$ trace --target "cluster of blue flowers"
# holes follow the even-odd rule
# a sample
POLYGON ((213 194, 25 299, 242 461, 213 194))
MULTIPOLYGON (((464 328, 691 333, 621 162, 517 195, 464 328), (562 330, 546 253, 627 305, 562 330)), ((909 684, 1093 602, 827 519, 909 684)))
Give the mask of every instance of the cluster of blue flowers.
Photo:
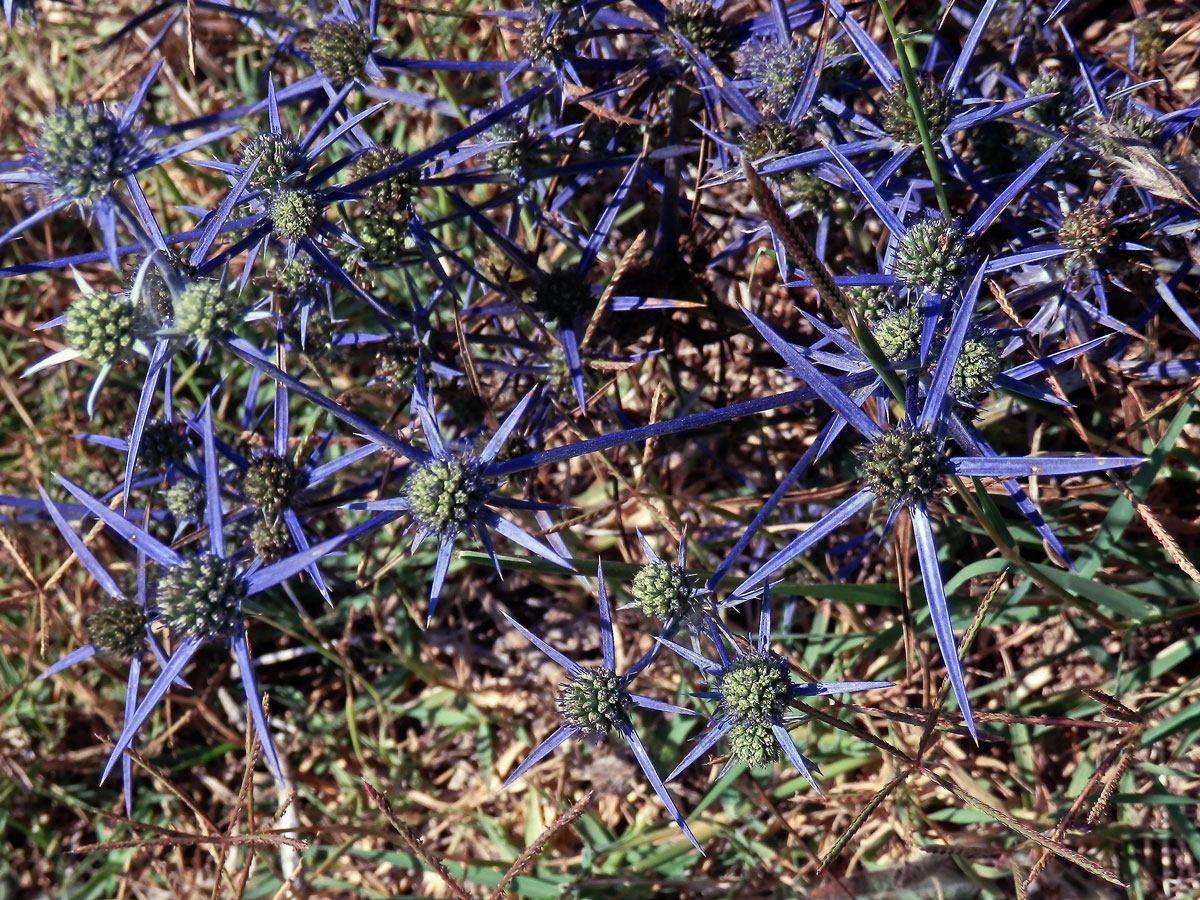
MULTIPOLYGON (((1024 409, 1069 408, 1084 366, 1108 366, 1130 378, 1181 379, 1200 373, 1200 360, 1171 356, 1141 338, 1152 321, 1172 316, 1181 334, 1200 340, 1200 327, 1177 297, 1200 212, 1187 190, 1186 136, 1200 105, 1166 111, 1141 102, 1149 31, 1137 30, 1122 61, 1084 56, 1057 8, 1026 2, 956 3, 915 70, 838 2, 769 0, 759 14, 736 17, 707 0, 531 0, 519 9, 483 12, 507 58, 415 58, 393 55, 396 23, 377 0, 272 12, 218 0, 196 0, 206 14, 226 16, 272 53, 261 99, 182 121, 146 122, 164 63, 152 64, 123 105, 70 100, 46 114, 24 156, 0 164, 0 182, 26 187, 31 212, 0 235, 0 251, 41 222, 83 222, 96 234, 95 252, 2 267, 5 278, 61 270, 62 313, 43 325, 48 350, 26 376, 64 364, 91 376, 87 413, 121 404, 105 378, 118 369, 142 380, 124 433, 87 438, 124 456, 124 479, 97 492, 60 476, 39 505, 105 594, 88 620, 88 643, 46 669, 49 676, 99 653, 129 665, 125 718, 103 774, 121 762, 129 801, 129 749, 168 690, 186 690, 188 662, 209 644, 229 648, 269 767, 285 781, 256 680, 244 619, 305 579, 331 602, 339 589, 327 579, 340 550, 397 520, 436 544, 426 615, 433 621, 456 549, 476 540, 500 572, 495 536, 570 573, 576 568, 569 536, 551 526, 564 498, 514 497, 517 476, 600 453, 794 406, 818 424, 746 526, 697 518, 689 536, 703 546, 734 538, 706 583, 688 570, 683 538, 673 563, 642 542, 647 562, 628 586, 634 608, 659 623, 654 649, 620 672, 604 573, 596 573, 602 662, 589 667, 569 658, 509 615, 508 622, 566 672, 557 700, 562 722, 508 777, 513 781, 569 738, 623 737, 667 810, 699 848, 665 783, 720 745, 736 760, 761 769, 783 758, 820 791, 792 735, 798 698, 885 688, 887 681, 810 682, 771 648, 770 582, 789 579, 800 556, 824 546, 838 578, 852 575, 900 522, 911 530, 933 633, 966 731, 977 736, 933 525, 960 479, 992 479, 1060 561, 1072 556, 1022 486, 1022 478, 1098 474, 1138 464, 1137 458, 1089 453, 1003 455, 984 436, 1024 409), (707 341, 762 339, 785 368, 756 380, 755 396, 729 404, 704 383, 670 415, 643 425, 629 420, 612 376, 658 364, 678 343, 642 341, 646 314, 708 333, 707 341), (631 691, 634 679, 671 653, 697 670, 710 723, 665 780, 634 727, 637 714, 697 712, 631 691), (161 206, 145 192, 146 174, 159 167, 215 173, 221 188, 210 208, 161 206), (765 246, 803 310, 783 323, 735 283, 765 246), (853 445, 858 486, 823 510, 786 501, 796 484, 820 478, 853 445), (78 534, 99 520, 136 556, 136 590, 124 590, 78 534), (737 636, 726 609, 761 602, 756 634, 737 636), (428 124, 427 147, 395 146, 406 117, 428 124), (765 525, 801 520, 805 528, 781 547, 765 525), (473 107, 432 87, 445 81, 473 85, 473 107), (318 410, 328 431, 299 434, 290 421, 318 410), (175 233, 161 225, 184 216, 195 224, 175 233), (378 408, 351 398, 387 395, 378 408), (409 406, 406 430, 391 424, 409 406)), ((153 24, 156 44, 181 24, 177 3, 158 3, 110 39, 153 24)), ((5 18, 22 28, 23 4, 5 0, 5 18)))

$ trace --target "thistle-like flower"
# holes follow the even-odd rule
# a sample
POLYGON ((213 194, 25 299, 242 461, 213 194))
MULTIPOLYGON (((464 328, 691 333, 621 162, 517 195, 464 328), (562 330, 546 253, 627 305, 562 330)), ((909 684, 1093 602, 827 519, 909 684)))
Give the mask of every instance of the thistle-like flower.
MULTIPOLYGON (((248 709, 271 769, 282 784, 284 778, 264 714, 242 623, 242 601, 285 581, 348 542, 394 517, 387 512, 325 541, 266 566, 247 568, 225 552, 225 527, 210 407, 206 402, 200 424, 204 443, 205 518, 208 544, 183 555, 61 475, 58 481, 81 505, 160 567, 153 606, 158 613, 154 621, 168 628, 178 640, 171 658, 162 657, 162 669, 143 698, 127 711, 123 727, 101 776, 106 778, 164 694, 201 647, 209 643, 227 644, 238 664, 248 709)), ((44 498, 48 510, 75 553, 113 598, 121 596, 114 583, 61 518, 55 506, 44 498)), ((132 617, 122 613, 120 621, 127 624, 132 617)), ((84 657, 72 654, 71 663, 84 657)), ((151 635, 151 647, 158 646, 151 635)))
MULTIPOLYGON (((916 145, 922 143, 914 112, 903 83, 894 82, 880 103, 880 116, 882 127, 894 140, 903 145, 916 145)), ((922 74, 916 78, 918 101, 923 112, 931 141, 936 145, 940 140, 952 118, 952 98, 938 82, 928 75, 922 74)))
POLYGON ((697 50, 715 61, 720 60, 731 52, 735 44, 728 25, 719 9, 710 0, 677 0, 665 18, 664 26, 667 30, 666 43, 671 55, 683 61, 692 59, 687 48, 675 34, 681 35, 697 50))
POLYGON ((626 739, 646 778, 670 814, 696 849, 701 848, 664 784, 629 716, 634 707, 693 716, 692 711, 629 691, 628 686, 642 669, 641 662, 624 674, 617 674, 612 615, 605 585, 602 565, 598 565, 597 573, 602 655, 602 664, 595 668, 586 668, 573 661, 520 624, 506 611, 501 610, 507 621, 544 654, 567 672, 568 679, 560 688, 557 704, 564 723, 537 746, 503 783, 506 788, 570 737, 595 743, 616 731, 626 739))
POLYGON ((409 512, 416 533, 414 548, 431 535, 437 540, 437 557, 430 589, 428 619, 432 619, 444 582, 455 543, 461 533, 473 534, 480 540, 499 572, 500 568, 489 534, 493 530, 544 559, 568 569, 573 568, 570 561, 548 545, 499 515, 491 507, 515 509, 548 509, 556 507, 505 498, 495 492, 501 481, 491 473, 496 457, 517 425, 534 394, 527 394, 506 417, 478 454, 469 448, 456 448, 442 436, 421 371, 418 367, 412 397, 412 419, 420 418, 430 449, 427 453, 410 447, 409 454, 413 460, 401 497, 350 504, 352 508, 409 512))
POLYGON ((77 102, 60 106, 45 117, 35 142, 20 161, 0 167, 0 183, 27 184, 45 204, 0 234, 0 246, 33 225, 74 204, 95 217, 105 250, 114 270, 119 270, 117 223, 119 217, 139 233, 137 221, 114 188, 122 181, 140 208, 147 203, 135 175, 190 150, 231 134, 237 127, 213 130, 161 150, 149 130, 140 126, 138 109, 163 63, 159 62, 149 70, 125 106, 111 107, 92 102, 77 102))
POLYGON ((311 52, 313 64, 322 75, 336 88, 354 80, 364 78, 372 50, 373 40, 370 30, 356 22, 333 19, 321 22, 314 29, 311 38, 311 52))
POLYGON ((888 527, 901 507, 909 512, 933 628, 959 708, 973 737, 976 731, 956 644, 930 520, 929 505, 947 474, 1005 479, 1025 475, 1073 475, 1138 465, 1140 458, 1079 456, 1043 457, 948 456, 943 449, 952 418, 947 409, 951 384, 968 332, 983 273, 982 265, 957 308, 939 355, 936 371, 919 410, 909 409, 902 421, 886 429, 867 416, 856 402, 773 329, 749 311, 745 313, 764 338, 842 419, 866 438, 867 444, 861 455, 863 486, 768 560, 736 589, 729 603, 743 600, 773 573, 824 538, 878 499, 888 512, 888 527))
POLYGON ((696 628, 706 610, 711 595, 707 588, 694 584, 694 576, 688 574, 685 536, 681 535, 677 550, 676 563, 670 563, 658 556, 640 531, 636 532, 648 562, 635 574, 630 592, 634 599, 632 605, 645 615, 658 619, 664 624, 664 632, 672 633, 677 625, 686 623, 696 628))
POLYGON ((742 649, 723 626, 712 619, 707 623, 719 660, 710 660, 698 652, 662 638, 657 639, 683 658, 699 667, 713 688, 693 695, 716 702, 716 710, 706 731, 666 779, 671 781, 707 752, 723 737, 728 738, 731 754, 725 768, 736 761, 761 769, 775 762, 780 750, 818 794, 822 793, 814 777, 817 768, 800 753, 787 729, 787 713, 797 698, 856 692, 890 687, 893 683, 884 681, 836 682, 797 682, 792 679, 790 664, 786 658, 770 650, 771 615, 769 594, 764 586, 757 636, 751 636, 749 650, 742 649), (734 647, 733 655, 727 650, 726 643, 734 647))
POLYGON ((925 292, 945 296, 957 288, 965 276, 970 262, 970 256, 965 236, 961 228, 955 224, 939 218, 925 218, 908 228, 898 242, 892 262, 892 271, 900 283, 919 295, 925 292))

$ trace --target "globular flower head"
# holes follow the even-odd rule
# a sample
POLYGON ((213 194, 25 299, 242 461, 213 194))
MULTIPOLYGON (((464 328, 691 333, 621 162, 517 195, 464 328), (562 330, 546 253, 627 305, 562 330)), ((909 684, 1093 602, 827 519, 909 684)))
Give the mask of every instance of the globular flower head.
POLYGON ((274 233, 291 240, 299 240, 312 232, 320 213, 320 203, 315 193, 305 188, 282 189, 272 195, 268 203, 269 215, 274 233))
POLYGON ((394 212, 378 212, 361 216, 356 219, 353 225, 354 236, 362 246, 364 257, 377 263, 391 263, 401 256, 411 243, 411 217, 406 209, 401 209, 394 212))
POLYGON ((585 278, 570 268, 557 268, 540 276, 533 288, 530 304, 543 318, 548 323, 559 323, 570 326, 578 319, 589 315, 595 310, 596 300, 585 278))
POLYGON ((88 639, 98 652, 118 660, 128 660, 141 657, 146 647, 146 626, 149 620, 146 611, 140 603, 130 599, 105 596, 87 619, 86 624, 88 639))
POLYGON ((890 285, 859 285, 850 287, 846 290, 851 298, 855 303, 856 310, 869 322, 877 322, 894 310, 896 305, 895 295, 890 285))
POLYGON ((677 32, 687 39, 698 51, 715 60, 719 60, 732 50, 734 43, 728 24, 718 9, 707 0, 680 0, 674 4, 663 23, 668 30, 667 43, 670 55, 688 62, 691 58, 687 50, 672 32, 677 32))
POLYGON ((314 30, 311 40, 312 61, 318 71, 334 85, 338 86, 363 77, 372 49, 372 39, 368 30, 358 23, 338 20, 330 20, 318 24, 314 30))
POLYGON ((781 120, 766 118, 752 126, 742 135, 741 141, 744 152, 753 159, 770 155, 796 153, 803 149, 803 136, 797 127, 781 120))
POLYGON ((1164 26, 1163 14, 1159 13, 1140 16, 1134 21, 1134 31, 1136 42, 1136 61, 1142 67, 1154 66, 1163 52, 1171 42, 1175 32, 1164 26))
MULTIPOLYGON (((882 128, 898 143, 906 145, 916 145, 922 143, 915 116, 902 82, 896 82, 880 103, 880 115, 882 128)), ((944 133, 952 117, 952 99, 936 80, 927 75, 918 73, 916 79, 918 101, 924 114, 931 141, 936 143, 944 133)))
POLYGON ((532 159, 532 155, 536 145, 536 138, 530 129, 528 122, 516 115, 496 122, 487 133, 487 138, 492 142, 508 142, 487 151, 487 162, 498 172, 514 178, 529 165, 532 159))
POLYGON ((304 154, 299 142, 291 136, 267 131, 252 136, 242 147, 239 163, 244 172, 257 159, 258 164, 249 182, 250 189, 258 190, 276 187, 286 182, 291 174, 303 164, 304 154))
POLYGON ((631 588, 634 604, 645 615, 665 621, 681 616, 686 616, 695 611, 702 592, 692 585, 688 575, 681 566, 658 560, 644 565, 635 575, 631 588))
POLYGON ((302 335, 300 315, 297 315, 288 320, 285 333, 289 343, 300 349, 311 358, 328 358, 338 356, 339 349, 334 340, 336 333, 332 317, 326 309, 318 308, 309 313, 302 335))
POLYGON ((907 359, 915 355, 920 348, 920 312, 914 307, 906 307, 894 312, 888 312, 876 321, 872 330, 877 343, 890 361, 895 362, 907 359))
POLYGON ((718 673, 716 681, 720 717, 744 725, 771 725, 779 722, 791 699, 792 687, 787 661, 780 656, 767 652, 739 655, 718 673))
POLYGON ((242 602, 246 594, 246 586, 233 561, 208 553, 200 553, 168 568, 157 585, 156 603, 161 621, 179 636, 195 636, 205 640, 227 639, 240 628, 242 602))
POLYGON ((135 308, 125 294, 111 294, 107 292, 84 291, 67 309, 64 333, 67 344, 84 358, 99 365, 110 365, 130 358, 141 334, 135 308))
POLYGON ((759 99, 763 112, 770 116, 782 116, 788 112, 799 89, 811 58, 811 51, 807 45, 782 44, 775 38, 753 40, 747 43, 734 54, 739 78, 750 82, 750 95, 759 99))
MULTIPOLYGON (((416 170, 410 169, 404 172, 390 176, 382 181, 364 189, 361 193, 362 198, 376 208, 387 210, 400 210, 408 206, 417 178, 416 170)), ((361 155, 348 167, 347 176, 350 181, 356 181, 397 165, 405 159, 405 154, 395 147, 389 145, 369 149, 361 155)))
POLYGON ((242 481, 242 490, 247 500, 265 514, 272 516, 291 504, 304 484, 303 476, 290 459, 269 451, 260 454, 251 461, 242 481))
POLYGON ((395 390, 405 390, 413 383, 417 367, 421 359, 423 346, 417 338, 407 333, 399 333, 388 337, 379 343, 376 355, 376 378, 395 390))
POLYGON ((306 253, 298 253, 289 261, 283 260, 278 263, 275 270, 274 287, 286 298, 296 301, 302 301, 316 296, 323 279, 309 257, 306 253))
POLYGON ((476 520, 487 490, 477 457, 436 456, 424 462, 414 464, 404 489, 410 513, 423 532, 450 535, 459 533, 476 520))
POLYGON ((59 196, 72 198, 83 203, 91 203, 107 193, 113 182, 131 170, 136 159, 145 152, 136 134, 122 128, 118 116, 99 103, 74 103, 57 109, 45 118, 39 132, 34 151, 38 170, 50 181, 59 196))
POLYGON ((242 307, 237 295, 220 281, 209 279, 197 279, 188 283, 178 298, 173 325, 176 330, 184 333, 200 343, 215 340, 230 331, 242 319, 242 307))
POLYGON ((258 517, 251 527, 249 535, 250 543, 256 554, 269 563, 285 557, 293 551, 294 545, 286 524, 282 518, 268 518, 258 517))
POLYGON ((1031 81, 1026 91, 1026 96, 1035 96, 1046 94, 1054 95, 1038 102, 1026 108, 1023 113, 1025 118, 1042 126, 1053 128, 1065 125, 1072 115, 1071 100, 1071 90, 1058 70, 1043 70, 1031 81))
POLYGON ((926 218, 912 225, 898 242, 893 262, 893 273, 900 283, 913 290, 948 295, 957 287, 967 271, 969 256, 966 239, 959 225, 939 218, 926 218))
POLYGON ((991 391, 1002 368, 1001 347, 991 334, 980 332, 973 334, 968 334, 963 343, 950 380, 949 390, 957 399, 974 402, 981 400, 991 391))
POLYGON ((923 501, 931 498, 940 485, 945 461, 932 434, 926 430, 902 425, 882 432, 863 449, 860 458, 863 476, 874 495, 890 508, 923 501))
POLYGON ((198 482, 185 478, 180 478, 168 489, 165 495, 165 505, 177 522, 194 521, 199 521, 203 514, 204 504, 204 489, 198 482))
POLYGON ((554 63, 563 57, 569 45, 570 33, 565 20, 562 16, 547 30, 547 17, 543 15, 535 15, 528 20, 521 37, 522 48, 526 57, 536 62, 547 63, 554 63))
POLYGON ((830 184, 817 176, 801 170, 794 170, 788 174, 785 184, 785 196, 789 202, 796 202, 801 204, 807 209, 819 214, 828 210, 834 199, 834 189, 830 184))
POLYGON ((1058 242, 1071 251, 1065 261, 1069 269, 1085 269, 1094 267, 1110 253, 1115 243, 1116 233, 1111 212, 1093 203, 1083 203, 1064 216, 1058 232, 1058 242))
POLYGON ((581 738, 598 740, 621 726, 625 718, 624 710, 629 701, 620 677, 608 669, 600 668, 593 670, 582 670, 572 676, 570 680, 561 686, 558 698, 558 707, 565 721, 576 730, 581 738))
POLYGON ((725 737, 728 742, 730 752, 733 758, 755 769, 762 769, 772 767, 779 760, 779 744, 769 724, 735 724, 726 733, 725 737))
POLYGON ((150 469, 160 469, 183 460, 188 447, 187 441, 181 431, 179 425, 167 420, 157 419, 146 422, 138 452, 141 463, 150 469))

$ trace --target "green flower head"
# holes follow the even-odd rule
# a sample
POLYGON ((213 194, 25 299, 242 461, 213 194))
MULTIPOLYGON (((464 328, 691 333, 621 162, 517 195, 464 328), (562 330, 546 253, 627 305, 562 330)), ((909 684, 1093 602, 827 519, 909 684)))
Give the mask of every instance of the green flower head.
POLYGON ((201 553, 169 568, 158 582, 156 600, 160 619, 178 636, 196 636, 206 640, 225 639, 235 632, 241 621, 241 605, 246 593, 246 586, 233 561, 207 553, 201 553))
POLYGON ((480 467, 477 458, 436 457, 415 465, 405 486, 405 494, 412 517, 423 531, 438 534, 457 534, 475 520, 483 503, 485 485, 480 475, 480 467))
POLYGON ((582 670, 561 687, 558 698, 558 706, 564 720, 585 738, 598 739, 624 723, 625 709, 629 702, 619 677, 613 672, 603 668, 595 670, 582 670))
POLYGON ((115 598, 106 596, 87 618, 86 627, 89 642, 102 654, 118 660, 128 660, 141 657, 146 647, 146 628, 149 618, 140 603, 124 598, 115 598))
POLYGON ((98 365, 109 365, 132 358, 134 347, 141 335, 135 308, 125 294, 110 294, 106 292, 84 291, 67 309, 64 333, 67 344, 84 358, 98 365))
POLYGON ((786 659, 771 653, 755 653, 738 656, 717 676, 716 687, 721 717, 746 726, 768 726, 779 722, 791 699, 792 684, 786 659))
POLYGON ((923 501, 932 497, 941 484, 945 461, 939 451, 934 436, 924 429, 899 426, 882 433, 863 449, 860 459, 864 479, 876 497, 890 508, 923 501))

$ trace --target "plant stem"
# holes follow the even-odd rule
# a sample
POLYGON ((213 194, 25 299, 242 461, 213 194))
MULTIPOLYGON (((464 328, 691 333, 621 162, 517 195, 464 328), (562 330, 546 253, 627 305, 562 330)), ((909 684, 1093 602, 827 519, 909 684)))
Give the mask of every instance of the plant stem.
POLYGON ((887 0, 877 0, 890 36, 895 46, 898 67, 920 137, 927 167, 934 185, 939 207, 944 218, 950 220, 950 209, 943 185, 940 167, 933 145, 915 77, 908 57, 887 4, 887 0))

